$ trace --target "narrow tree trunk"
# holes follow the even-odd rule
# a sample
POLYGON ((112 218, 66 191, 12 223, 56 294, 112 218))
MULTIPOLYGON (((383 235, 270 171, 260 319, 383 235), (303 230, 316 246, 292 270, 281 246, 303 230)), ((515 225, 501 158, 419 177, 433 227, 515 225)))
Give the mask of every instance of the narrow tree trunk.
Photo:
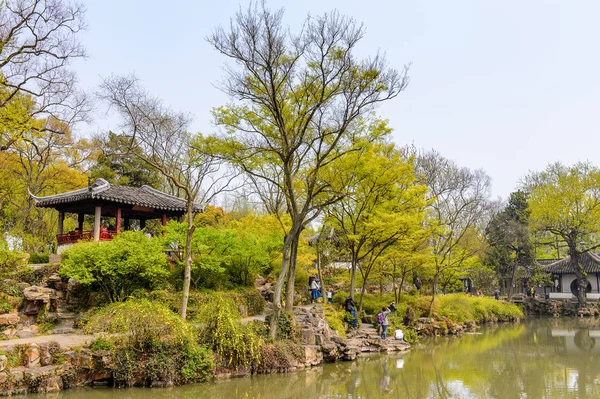
POLYGON ((275 339, 277 332, 277 325, 281 311, 281 298, 284 284, 287 276, 289 265, 289 255, 292 238, 290 233, 285 237, 284 244, 282 262, 281 270, 274 288, 273 301, 273 312, 270 321, 270 330, 269 335, 271 339, 275 339))
POLYGON ((195 227, 193 224, 193 200, 188 198, 186 213, 187 224, 186 239, 184 255, 185 259, 184 272, 184 276, 182 298, 180 313, 181 317, 185 320, 187 315, 187 308, 189 296, 191 277, 192 251, 192 244, 193 234, 195 227))
POLYGON ((434 302, 435 298, 438 281, 439 275, 439 271, 437 271, 434 277, 432 285, 432 296, 430 304, 429 312, 428 317, 432 317, 433 311, 434 302))
POLYGON ((570 261, 572 268, 576 274, 577 280, 577 285, 578 289, 577 296, 579 307, 585 307, 586 301, 586 291, 588 282, 585 274, 582 267, 579 262, 579 254, 577 250, 574 242, 569 244, 569 249, 570 261))
POLYGON ((406 273, 403 273, 401 278, 400 283, 398 287, 398 293, 395 298, 397 303, 399 303, 401 299, 401 295, 403 287, 405 280, 406 273))
POLYGON ((321 291, 323 294, 323 300, 325 304, 327 300, 327 293, 325 284, 324 280, 322 276, 322 271, 321 258, 319 246, 318 241, 316 246, 317 258, 317 271, 321 286, 321 291))
POLYGON ((353 299, 354 299, 355 281, 356 279, 357 261, 355 254, 353 252, 351 259, 351 264, 352 262, 351 269, 351 276, 350 291, 349 296, 353 299))
POLYGON ((518 267, 518 262, 514 262, 516 263, 514 268, 513 269, 511 277, 509 279, 509 285, 507 291, 507 301, 511 301, 513 292, 513 287, 516 277, 516 275, 518 267))
POLYGON ((361 297, 359 303, 359 310, 358 308, 359 313, 362 312, 363 302, 366 290, 366 284, 363 284, 361 288, 361 297))
POLYGON ((293 240, 291 245, 290 260, 289 259, 290 264, 288 276, 286 296, 285 311, 292 311, 294 302, 295 290, 295 281, 297 258, 297 254, 299 242, 299 233, 293 240))

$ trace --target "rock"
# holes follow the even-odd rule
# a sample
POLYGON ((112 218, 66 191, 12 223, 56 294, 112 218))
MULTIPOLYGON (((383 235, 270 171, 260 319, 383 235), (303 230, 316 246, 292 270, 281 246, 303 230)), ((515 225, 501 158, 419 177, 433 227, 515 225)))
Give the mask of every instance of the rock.
POLYGON ((23 339, 24 338, 30 338, 34 337, 34 334, 29 328, 25 328, 21 330, 18 330, 16 334, 18 337, 19 338, 23 339))
POLYGON ((49 345, 47 344, 41 344, 39 345, 40 351, 40 362, 41 366, 47 366, 52 364, 52 356, 49 349, 49 345))
POLYGON ((239 306, 239 310, 242 318, 248 317, 248 314, 245 305, 241 304, 239 306))
POLYGON ((301 332, 302 336, 302 343, 305 345, 316 345, 316 341, 315 332, 311 329, 309 329, 305 328, 304 330, 303 328, 301 332))
POLYGON ((320 365, 323 361, 323 355, 320 350, 320 346, 312 345, 303 345, 304 353, 305 365, 309 366, 320 365))
POLYGON ((55 289, 42 287, 38 286, 32 286, 25 289, 23 293, 26 300, 31 301, 41 301, 46 304, 49 304, 51 299, 57 299, 57 294, 56 296, 57 291, 55 289))
POLYGON ((17 329, 13 327, 8 327, 2 332, 7 339, 10 339, 14 337, 17 331, 17 329))
POLYGON ((29 346, 25 351, 26 359, 26 367, 29 368, 39 367, 40 365, 40 350, 38 345, 34 343, 29 346))
POLYGON ((8 358, 4 355, 0 355, 0 372, 1 372, 7 369, 8 363, 8 358))
POLYGON ((0 315, 0 326, 13 326, 17 324, 20 320, 18 314, 14 313, 10 313, 8 314, 4 314, 0 315))

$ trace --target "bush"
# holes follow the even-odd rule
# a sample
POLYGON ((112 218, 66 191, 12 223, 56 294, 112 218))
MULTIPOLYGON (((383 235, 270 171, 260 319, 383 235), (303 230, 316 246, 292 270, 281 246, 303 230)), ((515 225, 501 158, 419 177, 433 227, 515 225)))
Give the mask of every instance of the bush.
POLYGON ((90 317, 84 329, 88 333, 121 334, 121 339, 130 346, 136 349, 142 350, 153 345, 161 343, 181 343, 194 340, 193 331, 183 319, 163 305, 144 299, 132 299, 125 302, 112 304, 98 310, 90 317))
POLYGON ((13 308, 13 304, 6 299, 5 298, 1 298, 0 301, 0 314, 4 314, 9 313, 11 312, 13 308))
POLYGON ((31 264, 42 264, 49 263, 49 256, 48 254, 40 253, 34 253, 30 254, 29 262, 31 264))
POLYGON ((199 335, 200 342, 208 346, 216 355, 221 366, 238 369, 247 366, 259 359, 262 340, 258 332, 250 326, 246 326, 241 323, 239 311, 232 299, 216 294, 207 305, 202 308, 199 319, 202 324, 199 335))
POLYGON ((325 317, 328 322, 330 328, 337 332, 340 337, 346 337, 346 329, 344 325, 344 321, 346 313, 344 310, 334 307, 334 305, 324 305, 324 313, 325 317))
POLYGON ((6 243, 0 240, 0 279, 8 278, 13 273, 15 269, 26 264, 27 262, 28 254, 16 251, 9 250, 9 249, 6 243))
MULTIPOLYGON (((233 302, 239 305, 244 305, 248 313, 248 316, 258 315, 263 313, 265 305, 264 299, 256 289, 241 287, 234 291, 191 291, 188 301, 188 320, 198 320, 200 310, 210 302, 214 296, 222 296, 223 298, 233 300, 233 302)), ((161 302, 175 312, 179 311, 181 304, 182 296, 181 292, 172 292, 165 290, 158 290, 145 295, 152 300, 161 302)))
POLYGON ((65 252, 60 271, 61 276, 75 279, 85 286, 101 290, 111 302, 124 301, 134 291, 138 289, 154 289, 160 287, 169 275, 166 256, 159 240, 146 237, 142 232, 121 232, 113 241, 101 243, 81 243, 76 245, 71 249, 65 252))
POLYGON ((260 356, 254 368, 257 373, 271 372, 274 370, 283 371, 295 366, 302 360, 304 356, 302 348, 300 345, 292 341, 277 341, 277 342, 266 344, 262 346, 260 356))
POLYGON ((114 303, 95 312, 89 319, 83 329, 88 333, 116 334, 113 338, 99 337, 89 346, 93 350, 111 351, 114 361, 110 368, 117 386, 150 385, 155 381, 163 383, 170 382, 178 384, 190 381, 203 381, 211 375, 214 366, 211 351, 199 346, 193 329, 177 315, 161 304, 152 302, 146 299, 133 299, 123 303, 114 303))
POLYGON ((503 302, 490 297, 474 297, 463 294, 449 294, 439 296, 440 306, 439 315, 444 316, 455 322, 475 321, 476 322, 486 322, 495 319, 502 321, 511 321, 523 318, 524 316, 521 310, 514 304, 503 302))

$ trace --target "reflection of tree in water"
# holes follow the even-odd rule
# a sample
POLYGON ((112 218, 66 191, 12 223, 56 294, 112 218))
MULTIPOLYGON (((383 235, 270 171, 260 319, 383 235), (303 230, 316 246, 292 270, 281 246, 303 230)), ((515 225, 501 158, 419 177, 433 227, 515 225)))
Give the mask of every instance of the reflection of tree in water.
POLYGON ((589 351, 594 348, 595 344, 595 338, 590 336, 589 330, 585 329, 581 329, 576 332, 574 339, 574 342, 577 347, 583 351, 589 351))

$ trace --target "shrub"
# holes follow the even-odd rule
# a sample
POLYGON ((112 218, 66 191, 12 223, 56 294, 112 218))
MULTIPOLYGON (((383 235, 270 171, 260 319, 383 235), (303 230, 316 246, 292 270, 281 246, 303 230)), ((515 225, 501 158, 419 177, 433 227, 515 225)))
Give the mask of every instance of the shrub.
POLYGON ((439 314, 446 317, 455 322, 463 322, 468 321, 485 322, 493 319, 497 319, 501 321, 509 321, 524 318, 522 311, 514 304, 503 302, 490 297, 474 297, 463 294, 449 294, 439 296, 440 306, 439 314))
POLYGON ((27 263, 28 254, 16 251, 13 251, 9 249, 6 243, 0 240, 0 279, 8 278, 13 272, 17 268, 27 263))
POLYGON ((212 374, 213 366, 212 355, 210 351, 199 346, 193 329, 176 314, 163 305, 144 299, 133 299, 123 303, 114 303, 95 312, 89 319, 83 329, 88 333, 116 334, 113 338, 99 337, 89 345, 92 350, 110 351, 114 360, 110 368, 117 386, 151 385, 153 380, 165 383, 170 381, 176 384, 192 381, 203 381, 212 374))
POLYGON ((141 350, 163 342, 172 343, 182 343, 193 340, 193 331, 183 319, 163 305, 144 299, 132 299, 125 302, 112 304, 98 310, 92 315, 84 328, 87 333, 121 334, 122 339, 130 346, 141 350))
POLYGON ((346 335, 346 329, 344 325, 344 320, 346 313, 344 310, 335 308, 334 305, 324 305, 324 313, 325 317, 328 322, 330 328, 337 332, 338 336, 345 337, 346 335))
POLYGON ((199 334, 201 342, 213 350, 222 366, 236 368, 245 367, 257 360, 260 354, 259 349, 262 344, 262 340, 257 332, 250 326, 243 325, 240 320, 240 313, 233 301, 220 295, 216 295, 201 311, 199 320, 203 323, 199 334))
POLYGON ((9 313, 11 312, 13 308, 13 304, 8 301, 7 299, 3 298, 1 298, 0 301, 0 314, 4 314, 9 313))
POLYGON ((31 255, 30 253, 29 263, 32 264, 40 264, 49 263, 49 256, 48 254, 40 253, 32 253, 31 255))
POLYGON ((122 232, 113 241, 101 243, 81 243, 76 245, 71 249, 65 252, 60 271, 61 276, 75 279, 85 286, 101 290, 111 302, 124 301, 135 289, 153 289, 158 288, 169 274, 167 267, 167 259, 162 246, 159 240, 146 237, 142 232, 122 232))
POLYGON ((295 366, 303 359, 304 354, 301 346, 293 341, 278 341, 272 343, 266 344, 262 346, 260 356, 255 367, 255 372, 261 373, 270 372, 274 370, 282 371, 295 366))
POLYGON ((94 351, 108 351, 112 350, 116 347, 115 346, 113 342, 102 337, 98 337, 92 341, 91 342, 89 346, 90 349, 94 351))
POLYGON ((262 314, 264 310, 265 306, 265 299, 258 290, 254 288, 244 287, 240 287, 234 292, 237 294, 236 303, 240 303, 244 304, 248 313, 248 316, 252 316, 262 314))

